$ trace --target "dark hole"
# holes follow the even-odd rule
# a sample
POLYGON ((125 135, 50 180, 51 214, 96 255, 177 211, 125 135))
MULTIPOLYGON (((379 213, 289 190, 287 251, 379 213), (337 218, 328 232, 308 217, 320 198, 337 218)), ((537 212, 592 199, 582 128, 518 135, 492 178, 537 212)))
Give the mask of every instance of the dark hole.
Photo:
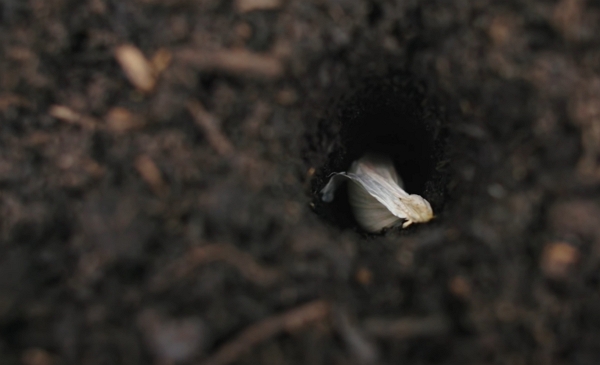
POLYGON ((336 172, 347 171, 351 163, 361 157, 368 151, 388 155, 393 161, 397 171, 404 183, 404 188, 408 193, 421 195, 430 201, 435 211, 440 205, 442 201, 431 201, 428 195, 443 196, 444 186, 444 179, 439 178, 440 172, 435 167, 444 157, 441 124, 438 111, 431 99, 426 96, 421 87, 404 74, 382 79, 378 84, 369 84, 341 102, 336 107, 333 118, 328 118, 324 123, 323 131, 334 129, 331 133, 330 151, 326 163, 317 171, 313 185, 315 195, 314 204, 316 212, 325 220, 341 228, 358 228, 348 203, 346 183, 337 190, 333 202, 325 203, 321 201, 319 191, 325 186, 331 173, 336 172))

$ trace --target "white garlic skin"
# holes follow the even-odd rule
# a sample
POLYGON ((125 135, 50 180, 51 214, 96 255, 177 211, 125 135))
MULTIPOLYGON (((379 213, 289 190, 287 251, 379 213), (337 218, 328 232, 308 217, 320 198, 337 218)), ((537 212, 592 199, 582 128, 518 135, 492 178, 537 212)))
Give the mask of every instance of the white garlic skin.
MULTIPOLYGON (((391 211, 368 192, 360 183, 350 180, 348 183, 348 196, 350 205, 355 218, 359 224, 365 231, 372 232, 378 232, 385 228, 392 227, 400 223, 400 219, 391 213, 391 211)), ((391 178, 399 186, 403 185, 395 170, 392 165, 392 170, 387 169, 383 170, 390 174, 387 178, 391 178)), ((359 164, 361 160, 358 160, 353 163, 348 172, 355 174, 359 172, 359 164)))
POLYGON ((367 154, 353 163, 347 173, 342 172, 334 174, 322 192, 324 201, 328 202, 333 200, 333 194, 336 188, 345 180, 350 180, 348 190, 349 202, 355 217, 360 226, 366 231, 374 233, 401 224, 404 229, 414 223, 422 223, 433 219, 433 211, 428 201, 418 195, 406 193, 403 189, 403 184, 395 169, 392 161, 386 156, 371 154, 367 154))

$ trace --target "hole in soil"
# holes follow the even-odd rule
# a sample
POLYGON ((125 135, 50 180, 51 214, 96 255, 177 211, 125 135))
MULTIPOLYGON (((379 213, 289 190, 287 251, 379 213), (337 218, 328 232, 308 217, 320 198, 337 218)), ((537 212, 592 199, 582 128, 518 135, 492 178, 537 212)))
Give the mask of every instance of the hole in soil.
POLYGON ((392 158, 397 171, 404 183, 404 189, 411 194, 418 194, 429 200, 436 214, 442 206, 445 194, 446 172, 438 167, 445 158, 445 137, 439 112, 435 102, 425 94, 423 88, 407 75, 398 74, 393 76, 370 81, 351 95, 343 97, 321 126, 320 133, 327 136, 321 145, 326 147, 328 151, 327 161, 317 170, 313 181, 314 205, 316 213, 325 220, 341 228, 351 228, 359 230, 358 225, 352 214, 347 197, 347 184, 342 185, 336 192, 334 202, 322 203, 319 192, 329 180, 328 176, 334 172, 347 171, 351 163, 369 152, 384 154, 392 158))

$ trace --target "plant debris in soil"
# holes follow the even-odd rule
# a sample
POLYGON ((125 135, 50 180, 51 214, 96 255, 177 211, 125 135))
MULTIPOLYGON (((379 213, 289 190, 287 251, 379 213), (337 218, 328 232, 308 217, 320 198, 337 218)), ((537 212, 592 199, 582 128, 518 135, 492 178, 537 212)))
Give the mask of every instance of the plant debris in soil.
POLYGON ((598 364, 600 360, 600 116, 600 7, 594 1, 574 0, 491 1, 219 0, 4 0, 0 2, 0 363, 25 365, 92 364, 598 364), (332 171, 343 171, 369 147, 390 154, 409 191, 430 200, 437 218, 430 223, 370 236, 358 228, 341 193, 329 207, 317 196, 332 171))

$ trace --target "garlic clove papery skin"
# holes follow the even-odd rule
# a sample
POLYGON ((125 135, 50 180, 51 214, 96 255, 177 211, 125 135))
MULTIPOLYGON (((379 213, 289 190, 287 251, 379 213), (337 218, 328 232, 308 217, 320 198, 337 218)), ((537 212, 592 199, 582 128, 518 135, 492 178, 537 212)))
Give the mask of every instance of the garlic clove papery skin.
POLYGON ((367 154, 352 164, 348 172, 335 173, 321 192, 323 201, 328 202, 332 201, 334 193, 338 186, 346 180, 350 180, 350 184, 348 189, 349 201, 355 217, 360 226, 368 232, 378 232, 385 228, 397 225, 403 221, 402 228, 407 227, 412 224, 426 222, 433 218, 433 212, 429 202, 417 194, 409 194, 402 189, 402 181, 396 171, 392 161, 386 156, 371 154, 367 154))
POLYGON ((348 196, 350 205, 355 218, 359 224, 365 231, 372 232, 378 232, 385 228, 397 225, 402 220, 394 215, 382 204, 365 190, 360 184, 353 182, 349 182, 348 191, 348 196))

